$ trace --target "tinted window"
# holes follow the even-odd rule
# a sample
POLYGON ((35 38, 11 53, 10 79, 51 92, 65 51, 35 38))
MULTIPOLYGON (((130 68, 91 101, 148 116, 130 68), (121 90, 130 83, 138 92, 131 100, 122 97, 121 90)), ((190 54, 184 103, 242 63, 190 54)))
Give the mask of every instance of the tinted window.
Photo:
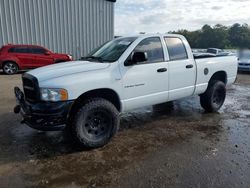
POLYGON ((7 51, 11 53, 15 52, 15 48, 11 48, 7 51))
POLYGON ((30 53, 30 50, 26 47, 14 47, 10 49, 9 52, 14 53, 30 53))
POLYGON ((32 55, 33 54, 43 54, 47 51, 46 50, 42 48, 36 48, 38 47, 34 48, 31 48, 32 55))
POLYGON ((166 37, 165 39, 165 43, 166 42, 169 54, 170 60, 176 60, 187 59, 188 57, 185 46, 184 45, 181 39, 180 38, 176 38, 166 37))
POLYGON ((158 37, 153 37, 145 39, 144 40, 140 42, 138 46, 135 48, 134 52, 146 52, 148 57, 148 60, 145 62, 143 63, 151 63, 158 62, 162 62, 164 61, 164 57, 163 50, 160 38, 158 37))

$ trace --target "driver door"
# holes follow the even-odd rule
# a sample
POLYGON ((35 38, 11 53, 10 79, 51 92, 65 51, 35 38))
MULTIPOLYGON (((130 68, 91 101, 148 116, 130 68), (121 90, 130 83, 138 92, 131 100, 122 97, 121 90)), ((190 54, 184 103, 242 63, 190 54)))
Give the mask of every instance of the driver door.
POLYGON ((168 62, 165 61, 161 38, 159 37, 150 37, 141 41, 137 46, 132 53, 135 52, 146 52, 148 57, 147 61, 128 66, 124 65, 122 69, 123 92, 123 96, 124 110, 129 110, 144 106, 156 104, 168 101, 168 62))

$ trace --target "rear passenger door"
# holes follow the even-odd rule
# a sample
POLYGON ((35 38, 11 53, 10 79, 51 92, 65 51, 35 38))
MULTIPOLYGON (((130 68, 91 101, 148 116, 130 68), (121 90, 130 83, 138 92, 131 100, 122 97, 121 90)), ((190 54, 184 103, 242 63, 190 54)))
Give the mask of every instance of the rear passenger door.
POLYGON ((28 46, 19 46, 21 47, 16 47, 10 48, 10 50, 8 51, 10 55, 14 56, 19 59, 19 64, 24 68, 32 68, 34 66, 35 60, 35 56, 33 55, 32 54, 28 46))
POLYGON ((185 97, 190 96, 193 94, 195 88, 196 72, 195 63, 193 58, 189 57, 185 46, 181 38, 175 37, 164 37, 167 46, 169 57, 169 100, 174 100, 185 97))

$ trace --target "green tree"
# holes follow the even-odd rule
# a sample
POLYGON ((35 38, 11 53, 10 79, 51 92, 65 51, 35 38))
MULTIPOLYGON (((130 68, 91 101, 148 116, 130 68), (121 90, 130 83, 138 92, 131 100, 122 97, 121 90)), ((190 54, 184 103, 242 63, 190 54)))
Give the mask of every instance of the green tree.
POLYGON ((237 23, 229 27, 227 27, 220 24, 218 24, 212 27, 211 26, 206 24, 200 29, 195 31, 181 30, 176 31, 170 33, 180 34, 185 36, 189 42, 192 48, 207 48, 211 47, 218 48, 246 48, 250 49, 250 29, 248 25, 246 24, 241 25, 237 23))
POLYGON ((240 48, 250 48, 250 30, 248 25, 246 24, 241 25, 237 23, 230 27, 229 32, 229 39, 232 45, 232 46, 240 48))

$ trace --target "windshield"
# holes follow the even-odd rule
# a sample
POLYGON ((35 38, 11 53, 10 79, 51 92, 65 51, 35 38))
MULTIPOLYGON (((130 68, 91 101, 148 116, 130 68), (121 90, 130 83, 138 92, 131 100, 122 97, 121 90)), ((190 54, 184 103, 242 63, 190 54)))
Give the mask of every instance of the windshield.
POLYGON ((100 47, 96 49, 87 56, 86 59, 92 59, 97 60, 102 62, 104 61, 109 62, 113 62, 117 61, 120 57, 130 45, 132 43, 138 38, 135 37, 129 37, 125 38, 121 38, 115 39, 104 44, 100 47))

